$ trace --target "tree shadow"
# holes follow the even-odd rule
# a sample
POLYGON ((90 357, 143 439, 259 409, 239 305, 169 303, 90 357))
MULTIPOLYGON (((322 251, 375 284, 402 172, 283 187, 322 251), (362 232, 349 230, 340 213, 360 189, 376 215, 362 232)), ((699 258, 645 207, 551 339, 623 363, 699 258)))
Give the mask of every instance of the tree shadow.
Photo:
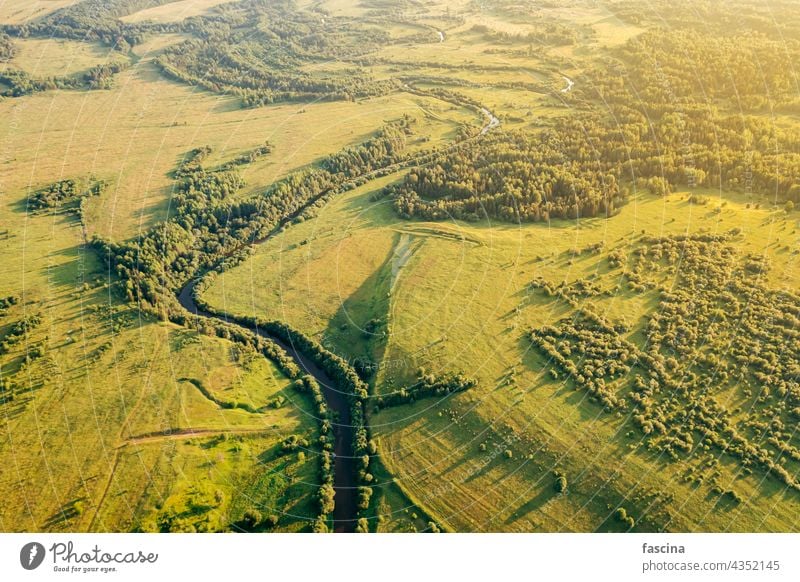
POLYGON ((338 352, 352 363, 364 380, 371 381, 378 366, 383 359, 388 344, 391 276, 391 269, 394 250, 401 235, 395 234, 393 248, 381 264, 361 285, 358 289, 343 301, 324 332, 324 337, 332 342, 338 352))
POLYGON ((83 512, 83 504, 86 500, 85 496, 71 500, 64 504, 54 513, 45 520, 43 527, 47 530, 58 529, 68 522, 81 516, 83 512))
POLYGON ((558 494, 551 489, 544 487, 530 500, 517 507, 505 521, 505 525, 510 525, 523 518, 531 512, 541 510, 546 503, 558 494))

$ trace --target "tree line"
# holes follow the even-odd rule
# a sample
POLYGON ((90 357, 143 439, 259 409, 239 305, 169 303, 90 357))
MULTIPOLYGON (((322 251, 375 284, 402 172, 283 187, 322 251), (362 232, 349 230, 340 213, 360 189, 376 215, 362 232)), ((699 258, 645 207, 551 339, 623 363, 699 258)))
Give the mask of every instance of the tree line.
POLYGON ((113 84, 113 77, 118 73, 129 68, 131 63, 124 61, 116 61, 111 63, 93 66, 86 72, 70 76, 53 76, 41 78, 32 76, 21 69, 9 68, 0 71, 0 82, 8 86, 0 91, 0 96, 9 97, 19 97, 40 92, 59 89, 64 90, 75 90, 84 89, 88 90, 109 89, 113 84))
POLYGON ((455 149, 439 155, 427 166, 410 171, 401 184, 389 187, 385 193, 393 198, 396 211, 403 217, 431 220, 461 219, 475 221, 489 218, 517 222, 547 221, 553 218, 572 218, 614 214, 626 201, 627 193, 619 187, 617 170, 600 165, 585 148, 581 133, 550 130, 538 137, 522 132, 496 132, 466 148, 455 149))
MULTIPOLYGON (((336 172, 321 169, 300 171, 273 185, 261 196, 231 199, 245 184, 236 165, 226 164, 214 169, 206 169, 201 165, 209 151, 206 147, 193 150, 175 173, 177 181, 174 198, 174 214, 166 221, 129 242, 117 243, 96 238, 91 242, 123 281, 127 298, 166 317, 181 311, 175 300, 174 293, 199 273, 240 260, 242 251, 251 243, 265 238, 319 197, 343 187, 351 177, 395 162, 401 154, 405 141, 403 137, 409 120, 403 119, 388 125, 374 137, 330 163, 336 172)), ((242 160, 253 158, 253 153, 247 155, 242 160)))
POLYGON ((468 377, 460 372, 450 372, 438 375, 419 369, 417 375, 416 382, 410 385, 389 393, 376 396, 374 400, 376 408, 381 409, 406 404, 410 404, 427 397, 436 397, 442 399, 450 395, 468 390, 476 386, 478 381, 474 378, 468 377))

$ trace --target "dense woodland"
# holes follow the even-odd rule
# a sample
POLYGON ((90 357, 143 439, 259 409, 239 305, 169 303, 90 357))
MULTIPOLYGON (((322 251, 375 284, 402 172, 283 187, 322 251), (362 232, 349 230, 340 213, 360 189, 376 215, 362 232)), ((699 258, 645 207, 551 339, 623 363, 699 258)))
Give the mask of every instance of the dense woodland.
POLYGON ((800 45, 794 41, 777 41, 756 33, 742 33, 720 38, 697 32, 659 30, 639 35, 617 51, 614 58, 589 71, 585 80, 574 92, 575 103, 598 111, 587 128, 600 159, 624 163, 624 175, 631 181, 661 176, 673 187, 706 186, 764 196, 774 201, 797 200, 800 195, 800 144, 796 132, 777 121, 770 113, 782 109, 794 110, 797 106, 797 87, 795 77, 786 74, 786 63, 800 54, 800 45), (591 105, 602 99, 603 109, 591 105))
POLYGON ((416 382, 398 390, 375 398, 375 407, 378 409, 406 404, 412 404, 418 400, 429 397, 435 397, 442 400, 451 395, 471 389, 477 385, 477 380, 462 373, 451 372, 437 376, 428 372, 424 369, 419 369, 416 382))
POLYGON ((221 14, 190 19, 184 25, 194 38, 166 52, 157 62, 168 76, 216 91, 240 95, 245 106, 257 106, 286 100, 348 100, 387 93, 394 86, 388 81, 375 82, 363 69, 357 67, 331 74, 304 71, 306 65, 359 58, 390 42, 390 36, 379 27, 331 17, 323 18, 292 10, 292 3, 285 0, 266 2, 258 0, 246 0, 221 14))
POLYGON ((471 147, 457 149, 440 155, 429 165, 410 172, 402 184, 388 190, 400 215, 431 220, 455 219, 478 220, 486 218, 524 222, 614 214, 627 198, 618 185, 619 169, 594 161, 581 133, 554 130, 537 137, 522 133, 501 133, 489 136, 471 147))
POLYGON ((690 30, 657 30, 634 37, 601 64, 590 70, 566 100, 583 111, 554 122, 553 127, 539 133, 500 132, 468 147, 441 154, 431 165, 410 173, 402 184, 389 190, 399 214, 405 218, 482 220, 487 218, 515 222, 612 215, 628 199, 630 191, 645 190, 662 196, 677 188, 709 187, 742 192, 775 203, 800 202, 800 141, 795 131, 758 112, 780 107, 793 112, 797 107, 797 80, 785 73, 787 58, 800 55, 800 43, 772 39, 758 33, 739 33, 720 39, 690 30))

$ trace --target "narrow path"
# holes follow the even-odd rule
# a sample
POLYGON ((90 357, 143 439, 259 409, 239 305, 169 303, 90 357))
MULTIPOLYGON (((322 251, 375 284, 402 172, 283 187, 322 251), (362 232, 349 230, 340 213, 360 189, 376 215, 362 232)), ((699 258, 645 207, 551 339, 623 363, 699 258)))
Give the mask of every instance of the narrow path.
POLYGON ((482 108, 481 111, 486 118, 488 122, 484 125, 479 134, 481 136, 486 135, 490 131, 500 125, 500 120, 492 113, 486 108, 482 108))
POLYGON ((159 431, 130 437, 124 442, 117 447, 121 448, 127 445, 133 445, 172 440, 183 440, 195 437, 208 437, 221 435, 242 434, 256 434, 260 433, 269 434, 273 434, 274 431, 267 427, 259 428, 231 428, 227 429, 211 428, 190 428, 159 431))

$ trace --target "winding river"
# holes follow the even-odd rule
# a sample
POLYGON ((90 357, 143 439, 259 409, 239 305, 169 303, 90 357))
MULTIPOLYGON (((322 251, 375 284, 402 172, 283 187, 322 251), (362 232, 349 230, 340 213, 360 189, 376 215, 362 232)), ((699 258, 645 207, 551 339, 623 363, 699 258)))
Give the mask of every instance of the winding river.
MULTIPOLYGON (((356 466, 352 451, 354 432, 351 422, 351 410, 348 396, 339 390, 324 371, 294 347, 260 329, 236 323, 241 327, 274 342, 287 352, 304 372, 313 376, 319 384, 327 405, 335 414, 336 420, 333 425, 334 441, 334 478, 335 502, 333 516, 334 532, 348 533, 354 532, 358 518, 356 466)), ((195 279, 186 284, 178 294, 178 301, 184 309, 199 317, 214 319, 231 324, 224 316, 218 316, 199 307, 194 298, 194 288, 199 280, 195 279)), ((477 137, 483 136, 500 125, 500 120, 486 108, 480 108, 486 120, 477 137)), ((370 179, 381 172, 404 166, 404 161, 385 168, 371 171, 360 178, 370 179)), ((256 242, 262 243, 270 237, 256 242)), ((316 198, 308 203, 315 202, 316 198)))
MULTIPOLYGON (((304 372, 313 376, 319 384, 328 406, 335 414, 337 419, 333 424, 334 442, 334 490, 335 490, 333 519, 335 532, 346 533, 353 532, 356 526, 358 510, 357 505, 357 488, 355 464, 351 446, 354 435, 351 419, 350 403, 346 394, 338 390, 326 373, 294 347, 268 334, 264 330, 245 326, 241 326, 264 338, 272 340, 287 352, 304 372)), ((194 300, 194 290, 196 280, 187 284, 179 293, 178 300, 185 309, 200 317, 217 319, 230 324, 226 319, 201 309, 194 300)))

